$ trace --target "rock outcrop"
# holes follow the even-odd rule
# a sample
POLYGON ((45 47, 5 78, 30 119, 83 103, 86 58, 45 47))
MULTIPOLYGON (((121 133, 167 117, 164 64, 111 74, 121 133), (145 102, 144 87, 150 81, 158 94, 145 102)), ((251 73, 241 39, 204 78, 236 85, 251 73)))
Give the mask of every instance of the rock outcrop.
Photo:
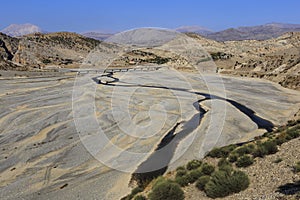
MULTIPOLYGON (((98 45, 100 44, 100 41, 89 38, 73 33, 63 32, 58 33, 44 34, 39 33, 31 34, 18 38, 11 37, 7 35, 3 34, 0 35, 0 53, 1 59, 6 66, 9 63, 16 66, 18 65, 24 68, 42 68, 47 65, 58 65, 65 66, 70 65, 75 66, 80 65, 87 54, 98 45)), ((7 69, 2 63, 0 66, 3 69, 7 69)))

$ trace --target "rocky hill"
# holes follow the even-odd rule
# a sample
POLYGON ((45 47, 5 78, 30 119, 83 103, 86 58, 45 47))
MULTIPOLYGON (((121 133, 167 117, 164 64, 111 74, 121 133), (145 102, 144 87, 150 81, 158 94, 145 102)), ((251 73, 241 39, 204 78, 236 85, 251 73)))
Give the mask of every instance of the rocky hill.
POLYGON ((254 40, 236 41, 218 42, 204 38, 195 34, 189 34, 190 37, 196 38, 203 47, 205 49, 211 54, 218 68, 218 73, 225 74, 235 75, 243 77, 262 78, 278 83, 285 87, 300 90, 300 32, 289 32, 277 38, 261 41, 254 40))
POLYGON ((2 69, 6 69, 17 68, 17 65, 16 65, 11 62, 13 58, 15 53, 17 52, 18 48, 19 39, 8 36, 2 33, 0 33, 0 68, 2 69))
POLYGON ((65 32, 60 32, 56 33, 52 33, 48 34, 37 33, 31 34, 18 38, 11 37, 4 34, 0 34, 1 47, 0 45, 1 55, 1 59, 2 61, 0 67, 2 69, 8 69, 7 65, 10 65, 10 69, 11 68, 18 66, 23 69, 34 68, 42 68, 47 65, 54 65, 63 67, 70 66, 76 67, 81 64, 83 60, 87 55, 90 51, 100 44, 100 41, 85 37, 78 34, 65 32))

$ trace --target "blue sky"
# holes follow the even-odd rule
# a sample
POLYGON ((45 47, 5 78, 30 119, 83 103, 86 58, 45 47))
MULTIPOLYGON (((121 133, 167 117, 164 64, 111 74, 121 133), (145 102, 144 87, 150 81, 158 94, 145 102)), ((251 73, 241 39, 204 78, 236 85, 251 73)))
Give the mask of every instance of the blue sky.
POLYGON ((216 31, 232 27, 256 25, 272 22, 297 23, 300 24, 300 0, 294 0, 204 0, 181 0, 108 0, 104 1, 80 0, 66 1, 60 0, 11 0, 11 1, 1 1, 0 24, 0 29, 2 29, 10 24, 15 23, 19 24, 24 23, 31 23, 40 26, 43 30, 50 31, 64 31, 81 32, 94 30, 113 31, 120 31, 133 28, 142 27, 153 27, 174 28, 186 25, 198 25, 206 27, 216 31))

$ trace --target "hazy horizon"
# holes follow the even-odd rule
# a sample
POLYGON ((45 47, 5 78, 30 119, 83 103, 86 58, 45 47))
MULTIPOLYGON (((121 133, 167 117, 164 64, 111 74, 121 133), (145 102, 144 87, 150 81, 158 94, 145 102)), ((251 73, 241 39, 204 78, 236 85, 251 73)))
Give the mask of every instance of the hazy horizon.
POLYGON ((275 22, 282 23, 300 24, 300 14, 297 9, 300 7, 300 2, 296 0, 281 1, 279 0, 271 0, 261 1, 257 0, 245 2, 234 0, 223 2, 199 1, 190 0, 186 1, 173 0, 161 1, 155 0, 142 2, 134 0, 128 2, 115 0, 113 1, 93 1, 89 0, 83 1, 66 1, 60 2, 56 0, 52 1, 42 1, 30 0, 28 1, 18 1, 10 2, 6 1, 2 3, 2 8, 13 8, 14 12, 12 13, 11 9, 4 9, 1 13, 2 20, 0 26, 1 30, 11 24, 19 24, 30 23, 36 25, 49 32, 61 31, 80 32, 94 31, 111 32, 116 32, 139 27, 161 27, 173 29, 183 26, 201 26, 216 31, 243 26, 252 26, 275 22))

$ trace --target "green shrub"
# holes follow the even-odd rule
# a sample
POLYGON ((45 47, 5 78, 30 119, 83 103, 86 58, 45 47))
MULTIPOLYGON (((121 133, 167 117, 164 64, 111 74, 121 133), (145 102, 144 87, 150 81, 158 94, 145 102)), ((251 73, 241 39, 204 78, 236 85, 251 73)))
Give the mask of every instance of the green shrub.
POLYGON ((134 200, 147 200, 145 196, 141 195, 139 195, 135 197, 134 200))
POLYGON ((267 153, 266 149, 265 149, 260 143, 253 152, 252 155, 255 157, 259 157, 263 158, 267 153))
POLYGON ((299 163, 298 161, 294 167, 293 166, 293 170, 295 173, 299 173, 300 171, 300 160, 299 163))
POLYGON ((224 166, 231 165, 231 163, 225 158, 223 158, 219 160, 217 165, 220 169, 221 168, 224 166))
POLYGON ((263 146, 266 150, 267 154, 273 154, 277 152, 278 150, 278 148, 276 142, 271 140, 269 140, 267 141, 262 144, 263 146))
POLYGON ((231 173, 233 170, 233 168, 230 162, 227 161, 227 159, 221 159, 218 163, 219 170, 226 171, 224 172, 231 173))
POLYGON ((162 176, 160 176, 156 178, 153 184, 154 185, 160 184, 161 183, 167 180, 162 176))
POLYGON ((204 172, 203 174, 202 168, 202 166, 200 170, 200 168, 192 170, 188 175, 189 183, 193 183, 202 176, 203 176, 204 172))
POLYGON ((176 175, 176 177, 181 177, 187 174, 187 170, 183 169, 185 170, 177 170, 176 175))
POLYGON ((197 180, 196 185, 196 186, 198 189, 203 191, 205 187, 205 185, 209 182, 210 178, 210 176, 206 175, 205 175, 201 177, 197 180))
POLYGON ((270 137, 274 134, 271 132, 266 132, 261 136, 266 137, 270 137))
POLYGON ((196 169, 202 165, 202 161, 198 160, 193 160, 189 162, 188 161, 187 167, 186 165, 187 170, 191 170, 196 169))
POLYGON ((286 132, 284 132, 280 133, 277 137, 276 135, 275 141, 277 145, 280 145, 286 142, 287 142, 287 138, 286 140, 287 136, 286 132))
POLYGON ((154 185, 151 192, 150 191, 149 198, 151 200, 183 200, 184 198, 184 193, 178 184, 169 180, 166 180, 154 185))
POLYGON ((273 154, 277 152, 278 150, 276 139, 275 141, 273 140, 269 140, 263 143, 258 143, 256 148, 252 154, 255 157, 264 157, 266 155, 273 154))
POLYGON ((179 184, 180 186, 184 187, 190 184, 195 182, 198 178, 204 175, 201 168, 199 168, 197 169, 191 170, 190 172, 181 176, 176 176, 175 178, 175 182, 179 184))
POLYGON ((236 166, 239 167, 247 167, 253 164, 254 163, 254 159, 248 155, 245 155, 239 158, 238 159, 236 163, 236 166))
POLYGON ((183 187, 187 186, 190 182, 190 177, 187 173, 186 175, 179 177, 175 177, 175 182, 177 183, 182 187, 183 187))
POLYGON ((215 148, 209 152, 207 156, 214 158, 225 158, 238 146, 234 145, 231 145, 227 146, 219 148, 215 148))
POLYGON ((130 194, 125 197, 124 197, 120 200, 129 200, 133 199, 134 196, 139 193, 143 191, 143 188, 139 187, 137 187, 133 189, 130 194))
POLYGON ((201 170, 204 175, 210 175, 214 172, 215 168, 215 167, 207 163, 205 163, 201 166, 201 170))
POLYGON ((233 165, 225 165, 220 168, 218 169, 221 171, 225 171, 223 172, 230 173, 234 171, 234 170, 232 166, 233 165))
POLYGON ((238 157, 238 154, 234 153, 231 153, 228 158, 229 162, 233 163, 237 161, 238 157))
POLYGON ((131 194, 136 195, 138 193, 143 191, 144 190, 140 187, 137 187, 133 189, 131 193, 131 194))
POLYGON ((251 154, 252 151, 253 153, 253 149, 254 150, 256 146, 253 144, 248 144, 247 146, 251 154))
POLYGON ((241 147, 236 149, 234 152, 235 153, 236 153, 240 156, 242 156, 246 154, 251 154, 254 150, 254 146, 252 145, 245 145, 241 147))
POLYGON ((277 137, 276 135, 275 141, 277 145, 280 145, 292 139, 294 139, 300 137, 300 127, 298 124, 297 126, 284 130, 280 130, 282 131, 277 137))
POLYGON ((291 128, 287 130, 287 134, 289 135, 291 139, 294 139, 300 136, 300 127, 298 126, 291 128))
POLYGON ((183 166, 178 166, 180 167, 176 168, 176 171, 182 170, 186 170, 187 169, 183 166))
POLYGON ((237 193, 241 191, 246 189, 249 185, 249 179, 247 175, 243 172, 239 171, 233 171, 229 173, 221 170, 219 170, 214 173, 209 181, 205 186, 204 190, 208 197, 215 198, 220 197, 224 197, 234 193, 237 193))

